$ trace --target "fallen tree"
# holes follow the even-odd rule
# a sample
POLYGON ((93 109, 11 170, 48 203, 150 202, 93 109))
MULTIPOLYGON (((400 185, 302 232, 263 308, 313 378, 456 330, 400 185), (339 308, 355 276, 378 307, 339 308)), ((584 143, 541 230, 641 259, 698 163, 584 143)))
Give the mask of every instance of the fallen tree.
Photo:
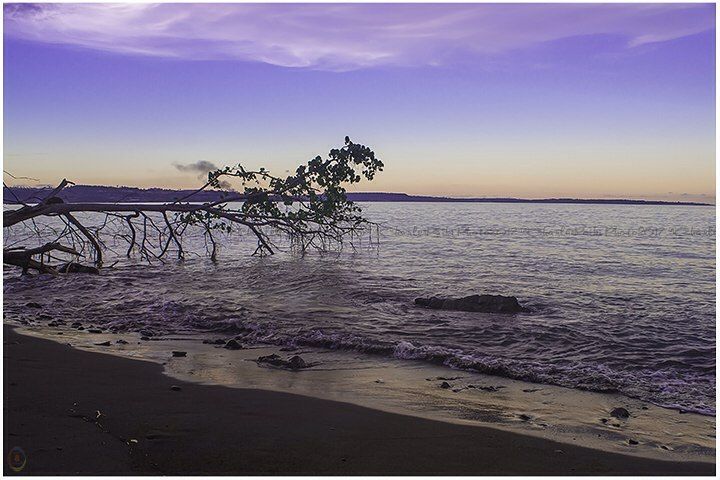
POLYGON ((305 253, 309 248, 324 251, 342 246, 346 238, 352 238, 368 225, 359 207, 347 199, 345 185, 372 179, 384 166, 369 147, 351 142, 346 136, 344 146, 331 150, 325 159, 318 156, 296 169, 295 174, 283 178, 272 174, 264 168, 249 171, 241 165, 222 168, 208 173, 208 180, 202 187, 175 201, 158 204, 126 203, 66 203, 60 196, 63 189, 72 183, 65 179, 50 193, 33 204, 17 201, 22 207, 5 211, 3 215, 4 231, 20 224, 32 230, 37 238, 41 237, 36 220, 43 217, 61 220, 61 228, 53 230, 54 239, 34 248, 6 244, 3 253, 3 263, 23 268, 24 274, 31 270, 52 274, 64 271, 87 271, 73 261, 66 261, 64 270, 51 262, 63 261, 55 255, 68 253, 75 260, 81 257, 88 259, 99 269, 103 265, 106 232, 114 239, 120 238, 128 244, 125 254, 129 258, 134 252, 147 261, 161 260, 172 251, 182 260, 186 252, 182 239, 191 228, 199 229, 204 239, 206 250, 212 260, 216 260, 218 251, 217 232, 230 233, 235 225, 248 229, 258 241, 253 255, 272 255, 277 248, 273 240, 278 234, 288 236, 291 247, 305 253), (194 202, 193 197, 208 189, 226 189, 232 182, 240 185, 235 191, 224 191, 221 200, 201 203, 194 202), (102 219, 98 226, 87 225, 77 218, 81 214, 98 214, 102 219))

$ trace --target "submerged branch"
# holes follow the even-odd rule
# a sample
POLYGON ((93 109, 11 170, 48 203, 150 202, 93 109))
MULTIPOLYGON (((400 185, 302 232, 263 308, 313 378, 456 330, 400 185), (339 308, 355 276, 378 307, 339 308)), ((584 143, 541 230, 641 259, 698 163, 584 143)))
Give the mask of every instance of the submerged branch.
POLYGON ((57 268, 48 265, 43 262, 43 255, 53 251, 58 251, 80 257, 80 253, 70 247, 64 246, 58 243, 48 243, 42 246, 30 249, 18 248, 12 248, 4 249, 3 254, 3 263, 20 267, 25 275, 29 269, 36 270, 41 273, 55 274, 59 273, 57 268), (40 261, 34 259, 33 257, 39 255, 40 261))

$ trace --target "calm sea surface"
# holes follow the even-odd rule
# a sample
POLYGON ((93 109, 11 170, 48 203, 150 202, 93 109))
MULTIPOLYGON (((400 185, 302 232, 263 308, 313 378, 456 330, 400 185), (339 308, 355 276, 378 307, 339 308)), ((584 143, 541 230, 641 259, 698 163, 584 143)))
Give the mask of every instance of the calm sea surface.
MULTIPOLYGON (((409 203, 375 203, 362 205, 368 217, 381 225, 379 244, 375 233, 337 255, 298 255, 283 253, 267 258, 250 257, 255 245, 250 237, 235 234, 226 240, 216 265, 202 256, 152 265, 125 259, 99 276, 78 275, 20 278, 15 270, 4 270, 5 312, 26 312, 25 303, 36 300, 54 317, 132 330, 149 329, 158 335, 194 332, 216 332, 244 336, 244 341, 356 350, 379 355, 421 360, 523 380, 597 391, 615 391, 661 405, 715 415, 715 207, 409 203), (413 306, 417 296, 463 296, 477 293, 514 295, 532 311, 514 316, 426 310, 413 306)), ((6 245, 18 239, 22 232, 15 231, 6 236, 6 245)))

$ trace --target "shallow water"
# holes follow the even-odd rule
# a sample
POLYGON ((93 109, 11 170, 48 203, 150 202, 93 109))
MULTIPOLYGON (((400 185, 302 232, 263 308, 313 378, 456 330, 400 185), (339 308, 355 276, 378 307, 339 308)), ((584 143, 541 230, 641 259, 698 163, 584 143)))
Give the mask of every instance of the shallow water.
MULTIPOLYGON (((381 357, 420 360, 509 378, 580 389, 617 392, 647 402, 711 415, 715 414, 715 207, 497 204, 375 203, 364 205, 367 216, 380 224, 380 245, 367 239, 338 255, 300 257, 286 252, 267 258, 252 257, 253 239, 235 235, 227 240, 216 265, 201 257, 160 265, 148 265, 125 260, 98 276, 72 275, 58 277, 19 278, 16 271, 4 271, 5 312, 20 313, 27 302, 39 302, 51 317, 128 330, 150 329, 156 336, 205 332, 240 336, 243 342, 307 346, 367 352, 381 357), (413 306, 414 297, 435 295, 462 296, 477 293, 513 294, 532 311, 512 316, 426 310, 413 306)), ((23 235, 16 230, 5 237, 6 245, 23 235)))

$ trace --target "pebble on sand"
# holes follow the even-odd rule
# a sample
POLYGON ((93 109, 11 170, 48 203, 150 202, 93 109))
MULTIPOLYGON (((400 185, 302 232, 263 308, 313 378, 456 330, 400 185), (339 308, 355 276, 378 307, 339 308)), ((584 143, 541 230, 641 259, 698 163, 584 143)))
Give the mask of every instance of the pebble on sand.
POLYGON ((488 392, 496 392, 501 389, 506 388, 503 386, 473 386, 473 388, 488 392))
POLYGON ((186 357, 187 353, 188 352, 182 351, 172 351, 172 356, 175 357, 186 357))
POLYGON ((628 410, 622 407, 615 407, 610 413, 610 415, 616 418, 625 420, 629 418, 630 414, 628 410))
POLYGON ((275 354, 264 356, 260 356, 256 361, 259 363, 263 363, 271 365, 277 367, 286 368, 292 370, 297 370, 307 368, 312 365, 308 365, 302 357, 296 355, 287 360, 282 359, 279 355, 275 354))
POLYGON ((232 350, 238 350, 243 348, 241 344, 236 340, 232 339, 227 342, 223 348, 224 348, 232 350))
POLYGON ((306 368, 307 366, 306 362, 300 356, 296 355, 295 355, 287 362, 287 366, 292 369, 299 369, 306 368))

